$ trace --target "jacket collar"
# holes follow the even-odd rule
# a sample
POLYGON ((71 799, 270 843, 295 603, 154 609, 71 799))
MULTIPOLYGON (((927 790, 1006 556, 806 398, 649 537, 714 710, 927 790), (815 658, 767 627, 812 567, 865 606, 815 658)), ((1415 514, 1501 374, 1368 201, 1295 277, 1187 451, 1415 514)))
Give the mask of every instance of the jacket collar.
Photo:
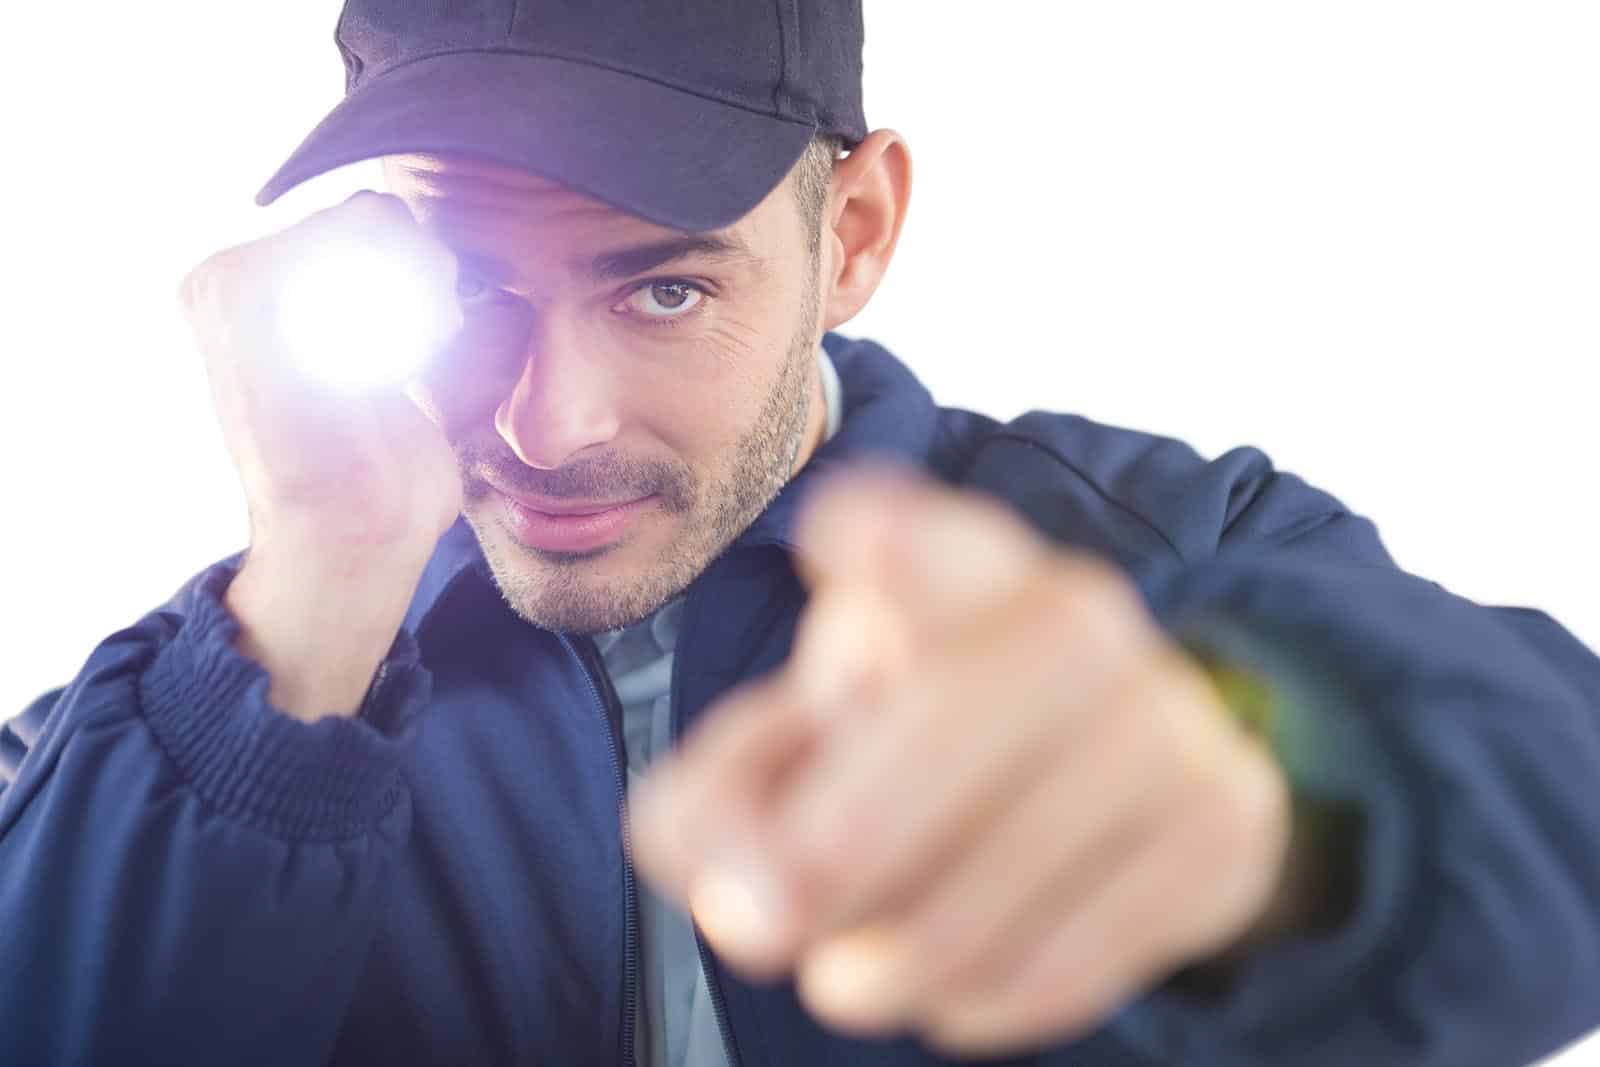
MULTIPOLYGON (((724 554, 768 545, 792 550, 795 520, 807 496, 833 472, 869 456, 925 468, 932 458, 940 412, 927 389, 904 364, 875 342, 853 340, 828 332, 822 341, 840 376, 844 399, 843 420, 837 433, 817 449, 756 520, 737 537, 724 554)), ((436 608, 458 582, 479 581, 493 586, 493 579, 471 527, 460 517, 441 539, 420 580, 405 621, 412 634, 420 634, 436 608)))

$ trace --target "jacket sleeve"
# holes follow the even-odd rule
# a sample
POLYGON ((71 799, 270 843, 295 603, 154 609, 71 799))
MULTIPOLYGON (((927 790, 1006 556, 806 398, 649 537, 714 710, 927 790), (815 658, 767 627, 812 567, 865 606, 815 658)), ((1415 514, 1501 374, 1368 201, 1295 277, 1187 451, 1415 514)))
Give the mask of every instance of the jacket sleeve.
POLYGON ((240 629, 221 599, 237 567, 237 556, 200 573, 163 608, 99 643, 72 682, 38 700, 0 736, 0 882, 0 1063, 130 1063, 325 1063, 385 902, 385 873, 408 834, 410 806, 401 766, 430 683, 410 634, 401 630, 357 718, 301 723, 269 705, 267 672, 233 648, 240 629))
MULTIPOLYGON (((1521 607, 1479 605, 1397 567, 1379 542, 1374 525, 1271 463, 1256 449, 1236 449, 1188 480, 1211 499, 1218 522, 1213 553, 1173 558, 1138 576, 1141 590, 1162 627, 1197 654, 1245 669, 1269 682, 1277 719, 1275 748, 1297 793, 1359 812, 1353 909, 1335 929, 1266 946, 1241 963, 1220 995, 1202 999, 1170 982, 1126 1006, 1107 1028, 1163 1062, 1434 1067, 1501 1067, 1545 1057, 1600 1024, 1600 819, 1595 817, 1600 768, 1600 659, 1546 613, 1521 607)), ((1041 1064, 1070 1063, 1066 1048, 1045 1052, 1041 1064)))

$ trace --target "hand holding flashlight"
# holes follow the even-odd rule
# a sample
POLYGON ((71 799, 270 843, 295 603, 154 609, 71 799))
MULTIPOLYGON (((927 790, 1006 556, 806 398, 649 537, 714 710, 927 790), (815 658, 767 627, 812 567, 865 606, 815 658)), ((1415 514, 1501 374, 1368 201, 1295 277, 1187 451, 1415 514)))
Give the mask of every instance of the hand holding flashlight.
POLYGON ((228 606, 242 623, 241 650, 268 668, 273 703, 297 717, 353 713, 398 628, 427 558, 463 507, 460 474, 448 437, 405 391, 404 372, 365 385, 350 371, 363 366, 385 369, 411 345, 411 374, 416 375, 461 326, 454 254, 416 224, 402 200, 366 191, 275 234, 216 253, 191 271, 180 286, 180 301, 203 358, 223 436, 241 478, 250 515, 251 543, 247 561, 228 590, 228 606))
POLYGON ((279 233, 214 254, 191 272, 180 286, 180 300, 204 360, 223 434, 244 484, 254 539, 282 529, 359 549, 409 547, 425 556, 461 509, 460 481, 454 456, 442 430, 404 393, 406 379, 420 373, 427 357, 442 348, 462 322, 454 297, 456 263, 450 250, 417 226, 402 200, 364 191, 279 233))

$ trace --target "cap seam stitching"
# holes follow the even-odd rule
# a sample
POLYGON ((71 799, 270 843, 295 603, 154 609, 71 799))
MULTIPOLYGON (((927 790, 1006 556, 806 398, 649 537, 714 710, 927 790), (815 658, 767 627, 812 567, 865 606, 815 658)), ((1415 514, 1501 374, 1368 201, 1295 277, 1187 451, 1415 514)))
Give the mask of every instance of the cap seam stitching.
POLYGON ((778 23, 778 34, 780 58, 780 66, 778 79, 773 88, 772 95, 772 107, 775 115, 787 111, 782 102, 788 78, 788 28, 784 6, 784 0, 774 0, 774 13, 778 23))
POLYGON ((803 121, 775 112, 764 111, 739 102, 684 87, 658 77, 576 56, 550 51, 530 52, 522 48, 472 48, 451 49, 414 56, 384 68, 381 73, 373 74, 360 87, 345 95, 353 96, 385 78, 394 71, 424 60, 458 54, 500 54, 560 60, 637 78, 688 95, 798 126, 813 127, 815 123, 803 121))
POLYGON ((349 15, 350 0, 343 0, 334 33, 335 42, 346 69, 346 95, 351 92, 354 83, 360 80, 361 73, 366 69, 365 61, 348 47, 343 37, 345 23, 349 15), (353 72, 350 68, 352 59, 354 59, 356 68, 353 72))

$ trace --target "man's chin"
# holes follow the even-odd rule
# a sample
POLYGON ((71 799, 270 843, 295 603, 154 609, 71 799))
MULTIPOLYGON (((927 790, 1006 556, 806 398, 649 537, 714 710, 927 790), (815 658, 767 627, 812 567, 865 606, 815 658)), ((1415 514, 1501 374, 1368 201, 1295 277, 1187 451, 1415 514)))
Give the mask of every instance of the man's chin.
POLYGON ((662 565, 661 557, 648 557, 649 547, 630 537, 582 551, 556 551, 524 545, 500 521, 485 521, 481 514, 468 516, 502 599, 522 620, 544 629, 571 634, 589 634, 626 627, 645 619, 673 596, 668 576, 656 572, 662 565))

